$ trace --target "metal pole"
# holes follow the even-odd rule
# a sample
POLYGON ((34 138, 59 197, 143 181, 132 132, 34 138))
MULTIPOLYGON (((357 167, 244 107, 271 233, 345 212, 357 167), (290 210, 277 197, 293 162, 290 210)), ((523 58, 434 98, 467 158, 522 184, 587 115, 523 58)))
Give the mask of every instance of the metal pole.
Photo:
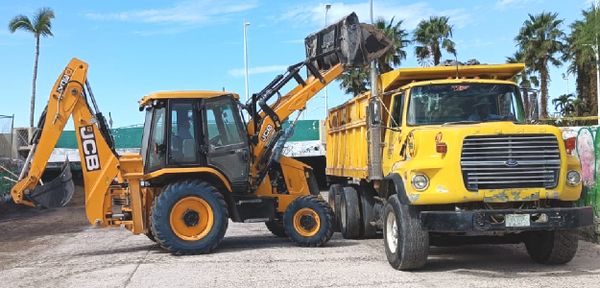
POLYGON ((244 44, 244 70, 245 90, 245 102, 247 102, 249 98, 249 82, 248 78, 249 78, 248 66, 247 37, 247 27, 251 24, 245 20, 244 21, 243 34, 244 38, 243 40, 244 44))
MULTIPOLYGON (((325 115, 327 115, 328 111, 328 89, 326 85, 324 89, 325 97, 325 115)), ((325 27, 327 27, 328 23, 328 17, 327 19, 329 9, 331 8, 331 4, 325 4, 325 27)))

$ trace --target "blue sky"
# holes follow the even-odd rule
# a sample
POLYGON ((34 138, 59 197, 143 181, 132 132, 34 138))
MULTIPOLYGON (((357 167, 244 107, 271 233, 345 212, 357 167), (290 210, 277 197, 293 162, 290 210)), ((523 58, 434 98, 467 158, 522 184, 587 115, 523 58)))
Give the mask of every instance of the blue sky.
MULTIPOLYGON (((115 127, 139 124, 143 122, 143 114, 137 110, 137 102, 141 97, 155 91, 178 90, 227 90, 244 94, 243 62, 243 19, 252 23, 248 29, 248 46, 250 73, 250 92, 257 91, 288 66, 304 59, 303 38, 325 25, 324 4, 330 2, 329 23, 355 10, 362 22, 369 21, 369 1, 334 1, 196 0, 165 1, 161 0, 130 1, 114 0, 92 1, 14 1, 0 0, 0 100, 0 114, 15 114, 15 126, 28 126, 28 119, 34 49, 34 39, 30 34, 23 32, 9 33, 7 26, 10 19, 18 14, 32 15, 40 7, 52 7, 56 15, 53 24, 54 37, 42 39, 37 95, 36 120, 47 101, 49 90, 64 67, 72 57, 78 57, 90 65, 88 76, 101 110, 107 114, 111 111, 115 127)), ((403 19, 405 28, 411 32, 419 21, 434 15, 448 15, 454 28, 454 39, 457 44, 458 58, 462 61, 475 58, 484 63, 501 63, 516 50, 513 39, 529 13, 536 14, 544 11, 557 12, 564 21, 563 28, 568 33, 568 25, 580 16, 581 10, 590 7, 591 0, 529 0, 441 1, 375 0, 375 17, 403 19)), ((566 71, 566 65, 552 69, 550 95, 557 96, 566 92, 574 92, 575 80, 572 74, 565 81, 561 74, 566 71)), ((309 103, 306 119, 322 119, 326 115, 322 93, 309 103)), ((329 106, 338 105, 351 97, 341 92, 336 82, 329 86, 329 106)), ((402 67, 418 66, 414 56, 414 47, 410 46, 402 67)))

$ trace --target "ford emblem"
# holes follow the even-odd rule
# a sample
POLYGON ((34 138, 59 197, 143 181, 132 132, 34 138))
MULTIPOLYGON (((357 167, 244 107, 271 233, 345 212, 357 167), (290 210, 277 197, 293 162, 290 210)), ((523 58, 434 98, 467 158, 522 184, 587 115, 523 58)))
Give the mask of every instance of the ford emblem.
POLYGON ((519 162, 513 159, 510 159, 506 161, 505 164, 508 167, 514 167, 519 165, 519 162))

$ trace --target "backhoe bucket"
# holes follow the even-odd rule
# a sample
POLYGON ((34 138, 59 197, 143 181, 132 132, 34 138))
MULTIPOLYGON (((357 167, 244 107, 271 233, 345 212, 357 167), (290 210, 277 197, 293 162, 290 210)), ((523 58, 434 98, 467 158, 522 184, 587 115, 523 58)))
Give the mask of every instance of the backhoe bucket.
POLYGON ((361 67, 382 56, 386 51, 392 47, 392 44, 382 31, 369 24, 360 23, 356 14, 352 13, 341 20, 316 33, 312 34, 305 38, 305 46, 307 58, 316 58, 316 61, 312 62, 319 70, 326 70, 335 65, 341 63, 346 67, 361 67), (327 53, 332 53, 322 57, 317 57, 327 53))
POLYGON ((74 193, 74 185, 68 159, 63 165, 59 176, 51 181, 43 185, 37 186, 29 196, 30 200, 39 207, 44 208, 49 208, 64 207, 71 199, 74 193))

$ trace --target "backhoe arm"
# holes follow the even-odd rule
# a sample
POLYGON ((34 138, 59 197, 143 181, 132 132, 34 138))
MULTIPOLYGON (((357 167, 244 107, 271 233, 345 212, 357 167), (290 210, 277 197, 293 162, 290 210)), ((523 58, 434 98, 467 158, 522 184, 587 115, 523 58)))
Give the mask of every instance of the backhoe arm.
POLYGON ((51 207, 64 205, 69 201, 56 201, 47 199, 58 197, 70 197, 68 189, 72 189, 72 180, 66 179, 64 170, 60 177, 45 185, 38 185, 53 150, 69 118, 72 116, 80 157, 85 186, 85 198, 87 218, 92 222, 103 218, 103 212, 110 203, 110 198, 107 192, 110 184, 118 175, 119 171, 118 166, 119 160, 112 146, 112 139, 108 131, 102 114, 98 111, 86 78, 88 66, 85 62, 73 58, 66 67, 52 89, 47 106, 39 121, 38 130, 32 140, 32 148, 24 166, 19 180, 11 190, 11 195, 15 203, 33 206, 51 207), (88 95, 94 105, 96 112, 94 113, 87 100, 88 95))
POLYGON ((280 155, 279 151, 272 153, 276 143, 284 133, 281 129, 282 123, 294 112, 304 110, 308 101, 314 97, 318 92, 337 78, 345 71, 352 68, 363 67, 384 54, 392 45, 382 32, 371 25, 359 23, 356 14, 352 13, 341 20, 316 33, 308 36, 305 40, 307 58, 303 62, 290 66, 284 75, 279 75, 263 90, 253 95, 251 101, 246 104, 251 116, 247 129, 253 146, 253 161, 251 166, 252 182, 254 188, 258 187, 268 172, 273 155, 280 155), (280 95, 280 91, 290 80, 295 80, 298 85, 285 95, 269 105, 269 100, 276 95, 280 95), (305 67, 309 76, 305 78, 300 75, 300 69, 305 67), (261 112, 257 111, 260 106, 261 112))

